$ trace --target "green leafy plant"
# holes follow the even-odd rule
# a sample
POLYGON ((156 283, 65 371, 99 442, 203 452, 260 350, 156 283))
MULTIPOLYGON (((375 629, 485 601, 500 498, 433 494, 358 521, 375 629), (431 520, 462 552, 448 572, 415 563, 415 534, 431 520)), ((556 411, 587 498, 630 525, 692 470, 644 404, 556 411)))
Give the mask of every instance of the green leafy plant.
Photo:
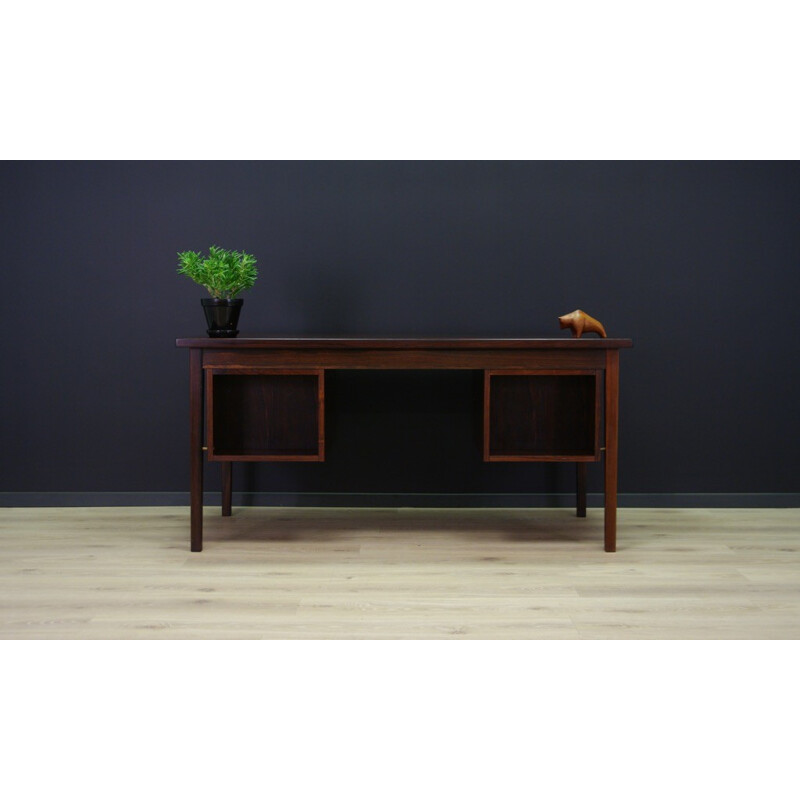
POLYGON ((186 276, 207 289, 213 298, 232 299, 241 291, 252 287, 257 277, 256 261, 255 257, 247 253, 228 250, 212 245, 206 258, 200 252, 188 251, 178 253, 179 264, 178 273, 186 276))

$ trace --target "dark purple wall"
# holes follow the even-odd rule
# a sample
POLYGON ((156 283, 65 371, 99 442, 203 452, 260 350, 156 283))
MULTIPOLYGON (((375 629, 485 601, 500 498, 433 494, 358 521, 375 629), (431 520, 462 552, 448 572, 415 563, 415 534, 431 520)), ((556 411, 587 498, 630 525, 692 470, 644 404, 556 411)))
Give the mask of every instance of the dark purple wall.
MULTIPOLYGON (((204 335, 200 288, 175 274, 177 251, 219 245, 255 253, 261 278, 244 296, 241 335, 343 334, 362 335, 561 335, 555 317, 579 306, 604 322, 610 335, 634 338, 635 349, 621 353, 621 493, 771 493, 800 491, 795 464, 800 432, 800 167, 797 163, 217 162, 7 162, 0 166, 4 327, 0 444, 3 492, 181 492, 187 489, 187 354, 174 348, 175 337, 204 335)), ((472 433, 477 407, 471 373, 347 373, 328 377, 328 461, 324 464, 260 465, 240 472, 242 489, 285 492, 535 493, 571 490, 573 473, 567 466, 482 464, 472 433)), ((600 467, 590 467, 590 490, 601 487, 600 467)))

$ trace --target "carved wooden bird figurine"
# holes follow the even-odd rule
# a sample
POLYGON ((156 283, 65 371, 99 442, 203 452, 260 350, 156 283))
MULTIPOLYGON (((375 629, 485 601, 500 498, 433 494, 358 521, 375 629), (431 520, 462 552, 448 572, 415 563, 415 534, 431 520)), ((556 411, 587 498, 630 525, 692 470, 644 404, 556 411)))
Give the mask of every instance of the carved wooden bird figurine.
POLYGON ((594 332, 603 338, 607 338, 606 332, 603 326, 600 322, 581 310, 578 309, 570 313, 559 317, 560 329, 570 328, 574 338, 580 338, 584 332, 594 332))

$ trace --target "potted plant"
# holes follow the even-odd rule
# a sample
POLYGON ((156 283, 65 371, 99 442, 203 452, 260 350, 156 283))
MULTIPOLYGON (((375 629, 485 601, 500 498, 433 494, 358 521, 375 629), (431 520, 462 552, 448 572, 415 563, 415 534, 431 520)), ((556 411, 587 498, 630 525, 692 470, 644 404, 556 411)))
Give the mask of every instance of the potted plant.
POLYGON ((178 253, 179 264, 178 273, 186 276, 207 289, 212 297, 201 300, 208 326, 207 332, 210 337, 235 337, 238 333, 237 325, 243 300, 235 297, 239 292, 252 287, 257 277, 256 258, 248 253, 227 250, 216 246, 210 246, 208 257, 203 257, 200 252, 189 251, 178 253))

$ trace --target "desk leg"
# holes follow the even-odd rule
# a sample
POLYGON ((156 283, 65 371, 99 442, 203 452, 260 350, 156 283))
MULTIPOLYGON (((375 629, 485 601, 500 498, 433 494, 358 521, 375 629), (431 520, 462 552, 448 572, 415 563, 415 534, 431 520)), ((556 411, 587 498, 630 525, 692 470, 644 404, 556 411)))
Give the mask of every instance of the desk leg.
POLYGON ((586 517, 587 501, 587 466, 586 462, 576 462, 576 515, 579 517, 586 517))
POLYGON ((618 458, 618 416, 619 354, 617 350, 606 350, 605 386, 605 450, 604 467, 605 499, 604 534, 604 548, 606 552, 616 552, 617 482, 618 458))
POLYGON ((190 517, 191 523, 190 544, 192 552, 202 552, 203 536, 202 530, 203 520, 203 451, 202 447, 203 431, 202 417, 203 403, 202 350, 191 348, 190 353, 190 517))
POLYGON ((231 516, 232 510, 232 462, 228 461, 221 462, 222 478, 221 509, 222 516, 231 516))

